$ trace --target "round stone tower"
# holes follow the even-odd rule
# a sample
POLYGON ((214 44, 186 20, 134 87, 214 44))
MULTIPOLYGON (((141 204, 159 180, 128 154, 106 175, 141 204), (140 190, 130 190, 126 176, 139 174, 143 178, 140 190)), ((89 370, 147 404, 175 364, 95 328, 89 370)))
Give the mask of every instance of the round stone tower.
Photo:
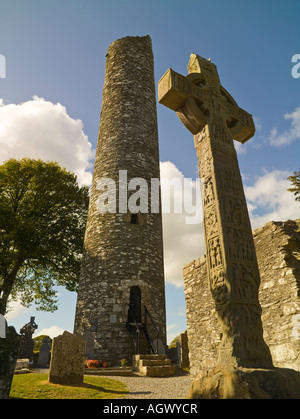
POLYGON ((122 358, 126 358, 130 364, 134 353, 151 353, 153 347, 162 353, 166 342, 166 328, 162 225, 160 205, 156 200, 159 194, 158 180, 160 176, 156 104, 152 46, 150 36, 143 37, 128 37, 120 39, 111 44, 107 53, 106 69, 99 131, 89 209, 84 244, 84 251, 76 311, 74 333, 85 337, 87 344, 87 354, 90 359, 107 360, 110 364, 117 365, 122 358), (102 211, 106 204, 108 211, 102 211), (139 334, 139 344, 136 338, 139 334))

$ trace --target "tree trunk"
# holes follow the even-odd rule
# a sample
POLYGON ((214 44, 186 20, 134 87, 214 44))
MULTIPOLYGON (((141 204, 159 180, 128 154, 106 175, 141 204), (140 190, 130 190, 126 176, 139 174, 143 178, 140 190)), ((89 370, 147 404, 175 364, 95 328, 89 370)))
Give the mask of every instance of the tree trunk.
POLYGON ((0 299, 0 314, 5 315, 6 312, 8 299, 10 294, 12 290, 13 285, 15 278, 13 280, 9 280, 7 277, 5 280, 4 278, 4 283, 0 291, 1 298, 0 299))
POLYGON ((4 278, 3 284, 1 288, 0 289, 0 314, 5 315, 7 307, 8 300, 13 288, 18 272, 20 268, 24 262, 24 258, 17 260, 14 267, 10 273, 6 276, 4 278))

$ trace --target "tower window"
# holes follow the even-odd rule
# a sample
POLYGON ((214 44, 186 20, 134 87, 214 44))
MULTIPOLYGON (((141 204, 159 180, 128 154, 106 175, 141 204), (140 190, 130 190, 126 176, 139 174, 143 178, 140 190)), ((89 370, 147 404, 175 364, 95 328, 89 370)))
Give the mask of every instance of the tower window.
POLYGON ((139 219, 138 214, 131 214, 131 219, 130 223, 133 224, 139 224, 139 219))
POLYGON ((128 213, 124 219, 127 222, 131 224, 142 226, 145 224, 145 219, 144 215, 139 212, 137 213, 128 213))

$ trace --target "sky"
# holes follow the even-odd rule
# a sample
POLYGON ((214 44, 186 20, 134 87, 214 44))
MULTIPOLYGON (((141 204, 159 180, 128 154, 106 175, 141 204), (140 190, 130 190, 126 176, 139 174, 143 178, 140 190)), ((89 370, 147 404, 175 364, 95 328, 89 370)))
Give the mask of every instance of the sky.
MULTIPOLYGON (((150 35, 152 41, 156 85, 169 67, 186 76, 190 53, 195 53, 213 61, 217 66, 221 82, 241 107, 253 115, 256 128, 256 135, 244 145, 235 144, 237 151, 252 227, 257 228, 272 220, 277 221, 300 218, 300 205, 287 189, 290 185, 287 177, 300 168, 300 105, 299 101, 300 75, 300 4, 298 0, 275 1, 271 0, 209 0, 138 0, 0 0, 0 164, 12 157, 19 158, 26 157, 57 161, 66 168, 76 173, 80 184, 90 184, 91 180, 100 116, 105 67, 105 55, 110 44, 121 37, 150 35)), ((186 328, 182 267, 205 253, 202 224, 187 224, 185 214, 163 214, 168 343, 186 328)), ((182 125, 175 112, 157 103, 161 176, 171 179, 177 177, 189 179, 194 186, 197 176, 197 161, 192 134, 182 125)), ((19 303, 13 303, 6 319, 18 331, 34 315, 39 326, 34 336, 45 333, 53 337, 65 330, 73 331, 76 294, 58 288, 59 308, 54 314, 37 311, 34 306, 28 309, 22 308, 19 303)))

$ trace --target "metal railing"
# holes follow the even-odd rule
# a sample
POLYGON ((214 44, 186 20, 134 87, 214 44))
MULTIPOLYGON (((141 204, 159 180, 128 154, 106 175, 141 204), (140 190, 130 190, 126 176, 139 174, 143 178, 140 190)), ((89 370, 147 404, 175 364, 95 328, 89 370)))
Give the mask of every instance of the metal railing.
POLYGON ((126 323, 126 326, 131 336, 135 349, 136 354, 139 354, 139 348, 140 332, 140 328, 138 323, 137 323, 135 318, 133 312, 131 305, 129 303, 128 317, 132 319, 134 324, 136 328, 136 338, 132 330, 131 323, 129 322, 126 323))
POLYGON ((159 331, 153 319, 146 306, 144 305, 145 320, 144 329, 149 342, 151 348, 153 353, 156 354, 158 354, 158 345, 159 331), (155 351, 153 345, 154 339, 152 341, 148 332, 148 325, 147 321, 148 317, 150 319, 155 331, 156 331, 156 349, 155 351))
POLYGON ((129 303, 128 317, 131 321, 126 323, 126 327, 129 332, 132 339, 136 354, 139 354, 140 348, 140 335, 143 330, 146 337, 151 350, 153 354, 158 354, 158 346, 159 330, 156 325, 150 313, 144 304, 144 315, 145 323, 138 323, 135 318, 131 305, 129 303), (152 340, 149 331, 148 322, 149 318, 156 334, 156 337, 152 340), (154 348, 154 341, 156 338, 156 348, 154 348), (136 328, 133 331, 133 325, 136 328))

